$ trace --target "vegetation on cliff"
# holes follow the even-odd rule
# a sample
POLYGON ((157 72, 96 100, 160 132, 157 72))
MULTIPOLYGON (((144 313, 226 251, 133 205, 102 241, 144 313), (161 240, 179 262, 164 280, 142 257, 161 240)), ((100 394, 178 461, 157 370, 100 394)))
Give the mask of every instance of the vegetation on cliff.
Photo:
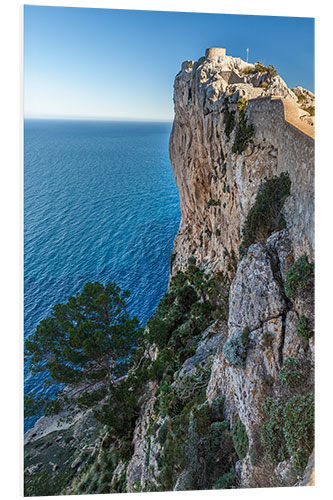
POLYGON ((245 98, 241 98, 238 103, 238 122, 236 127, 236 131, 234 141, 232 148, 232 152, 237 154, 241 154, 247 148, 251 141, 254 135, 254 125, 248 122, 246 107, 247 102, 245 98))
POLYGON ((264 64, 260 62, 256 62, 254 66, 249 66, 244 70, 244 74, 247 75, 253 73, 253 74, 258 73, 268 73, 268 74, 271 78, 277 75, 277 72, 274 66, 272 65, 265 66, 264 64))
POLYGON ((256 242, 265 242, 272 233, 280 230, 285 227, 285 220, 282 211, 283 204, 285 200, 290 193, 290 179, 288 173, 283 173, 278 176, 266 180, 259 189, 254 203, 249 212, 242 230, 242 240, 239 251, 241 256, 244 256, 250 245, 256 242))
POLYGON ((314 280, 314 263, 308 261, 307 255, 302 255, 288 270, 286 277, 285 284, 285 293, 288 298, 295 298, 300 295, 309 292, 313 288, 314 280))
POLYGON ((85 409, 97 406, 99 402, 114 399, 119 389, 119 385, 130 368, 141 331, 137 318, 130 318, 126 310, 126 301, 130 292, 122 292, 115 284, 110 283, 105 286, 97 282, 93 283, 88 282, 84 287, 82 292, 69 298, 66 304, 58 304, 54 306, 49 316, 38 325, 34 334, 29 337, 25 344, 25 354, 30 363, 30 371, 35 372, 47 372, 46 384, 66 384, 65 391, 62 387, 56 392, 56 398, 36 397, 31 393, 25 397, 25 414, 29 415, 42 412, 46 415, 58 413, 63 409, 67 411, 79 408, 85 409))
MULTIPOLYGON (((164 418, 164 426, 158 436, 164 447, 159 459, 159 490, 172 489, 180 470, 186 469, 186 483, 196 488, 212 487, 226 472, 228 485, 234 473, 230 468, 233 446, 229 426, 222 416, 223 400, 218 408, 207 405, 205 393, 210 373, 207 367, 196 365, 194 375, 179 377, 179 372, 185 361, 193 356, 204 330, 216 320, 226 318, 227 313, 229 281, 222 273, 210 277, 191 264, 185 272, 178 272, 171 281, 169 291, 163 296, 155 313, 150 319, 144 332, 139 328, 136 318, 129 318, 126 312, 127 293, 123 293, 113 284, 88 283, 81 294, 70 298, 67 303, 56 305, 47 319, 43 320, 26 343, 26 352, 33 370, 46 370, 49 374, 50 382, 66 384, 66 388, 59 390, 54 400, 37 400, 30 395, 26 399, 26 411, 30 414, 35 411, 44 411, 46 415, 64 410, 74 413, 77 408, 92 409, 94 418, 105 426, 109 437, 107 447, 116 464, 127 463, 133 451, 132 444, 134 426, 149 383, 157 384, 156 399, 152 419, 164 418), (206 455, 211 454, 211 460, 207 460, 201 473, 198 468, 202 461, 189 464, 188 445, 192 443, 192 460, 194 451, 206 455), (213 462, 220 453, 219 467, 213 469, 213 462), (157 354, 152 357, 148 354, 153 349, 157 354), (220 451, 222 437, 226 443, 220 451)), ((117 486, 102 481, 101 474, 94 483, 92 471, 102 459, 97 455, 90 464, 84 459, 83 479, 78 483, 73 491, 80 493, 124 491, 117 486)), ((43 468, 36 473, 26 475, 26 491, 32 496, 45 491, 46 483, 42 480, 47 469, 43 468)), ((72 479, 73 474, 55 473, 54 494, 61 492, 72 479)), ((113 468, 109 465, 106 479, 110 479, 113 468)))
MULTIPOLYGON (((98 378, 108 389, 102 398, 95 396, 94 385, 91 396, 86 389, 69 407, 92 408, 94 418, 102 424, 93 451, 80 453, 77 459, 81 462, 79 475, 69 466, 50 471, 47 461, 35 471, 29 455, 34 456, 34 445, 27 449, 26 462, 32 464, 25 477, 25 488, 28 495, 71 493, 77 494, 123 492, 127 491, 127 471, 133 452, 134 430, 150 390, 154 401, 146 432, 145 462, 151 476, 142 483, 138 481, 132 487, 133 491, 166 491, 174 489, 201 489, 237 487, 236 460, 243 460, 249 452, 256 459, 244 425, 238 415, 232 426, 225 416, 225 397, 221 395, 208 402, 206 394, 211 372, 212 350, 199 362, 195 356, 204 339, 216 335, 219 323, 225 323, 228 316, 228 299, 230 280, 221 273, 209 276, 194 265, 189 265, 185 273, 180 271, 171 279, 169 290, 162 298, 154 315, 150 318, 144 331, 138 328, 136 319, 130 319, 125 312, 125 297, 115 285, 87 284, 82 293, 64 305, 57 306, 48 319, 41 322, 34 337, 27 342, 27 350, 38 369, 43 358, 42 349, 53 350, 53 356, 48 355, 48 368, 53 374, 65 373, 61 380, 58 374, 53 380, 64 382, 69 355, 74 359, 74 353, 80 356, 81 377, 94 372, 101 345, 91 340, 101 338, 102 318, 108 318, 105 340, 107 346, 112 344, 111 330, 115 332, 115 342, 119 351, 128 354, 110 379, 98 378), (75 331, 84 347, 88 338, 87 349, 80 351, 77 342, 71 341, 66 347, 64 339, 76 339, 75 331), (63 361, 64 371, 53 369, 57 359, 63 361), (60 342, 54 341, 60 324, 64 330, 60 331, 60 342), (122 325, 126 325, 123 345, 121 333, 122 325), (53 479, 52 484, 43 478, 49 477, 51 471, 53 479), (89 371, 89 352, 93 369, 89 371), (66 359, 59 355, 66 352, 66 359)), ((313 396, 304 382, 309 375, 300 361, 292 356, 286 359, 280 371, 278 390, 278 395, 267 398, 265 406, 266 415, 261 432, 261 442, 266 460, 275 466, 279 461, 292 459, 296 469, 302 472, 313 447, 313 396)), ((236 367, 244 367, 250 332, 249 327, 237 332, 237 343, 232 337, 225 343, 223 353, 230 364, 236 367)), ((47 450, 48 446, 43 438, 38 446, 47 450)), ((61 393, 57 396, 65 406, 67 401, 61 393)), ((292 266, 288 276, 298 267, 292 266)))
MULTIPOLYGON (((145 330, 139 328, 136 318, 129 318, 126 312, 126 294, 113 284, 87 283, 82 293, 55 307, 47 319, 42 321, 25 345, 34 370, 47 370, 52 381, 66 383, 66 389, 58 392, 57 398, 43 406, 46 413, 80 408, 91 412, 95 420, 94 428, 102 424, 91 451, 78 452, 64 436, 64 447, 43 437, 26 449, 25 491, 27 495, 71 493, 77 494, 127 492, 127 472, 134 449, 134 432, 148 393, 154 401, 147 428, 145 460, 147 468, 157 466, 150 478, 131 486, 134 491, 164 491, 178 489, 232 488, 237 486, 236 461, 243 460, 250 452, 251 462, 257 463, 257 456, 249 440, 245 426, 238 415, 232 426, 225 416, 225 397, 221 395, 208 402, 206 394, 211 372, 212 351, 207 352, 203 358, 197 356, 198 349, 219 331, 220 325, 227 321, 230 280, 222 272, 209 276, 191 263, 185 272, 178 271, 170 281, 169 290, 162 298, 155 313, 147 323, 145 330), (80 474, 75 474, 75 468, 63 465, 63 450, 67 450, 67 462, 80 462, 80 474), (38 464, 39 450, 43 450, 45 463, 38 464), (49 466, 59 459, 61 466, 54 470, 49 466), (122 353, 118 363, 111 363, 117 353, 122 353), (76 399, 68 398, 69 391, 76 391, 76 399), (53 482, 47 480, 52 473, 53 482), (53 458, 50 463, 49 452, 53 458)), ((313 399, 310 370, 295 357, 289 356, 280 368, 279 379, 266 386, 275 391, 266 400, 261 436, 261 443, 265 460, 274 467, 281 461, 292 459, 296 473, 303 471, 313 447, 313 399)), ((293 293, 310 294, 313 283, 313 267, 302 257, 287 270, 284 286, 293 293)), ((229 364, 239 370, 245 367, 247 352, 250 347, 249 328, 245 327, 224 343, 223 355, 229 364)), ((310 338, 308 322, 300 315, 298 334, 305 343, 310 338)), ((41 410, 41 404, 33 404, 28 396, 27 409, 41 410)), ((281 193, 274 184, 278 179, 268 191, 281 193)), ((289 180, 283 177, 283 185, 289 180)))

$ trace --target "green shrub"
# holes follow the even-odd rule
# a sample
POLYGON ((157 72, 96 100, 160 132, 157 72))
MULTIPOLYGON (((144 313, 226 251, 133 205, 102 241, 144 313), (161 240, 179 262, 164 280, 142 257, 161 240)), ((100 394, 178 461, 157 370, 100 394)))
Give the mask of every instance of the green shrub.
POLYGON ((243 345, 247 345, 249 340, 250 330, 248 326, 247 326, 243 329, 242 334, 242 341, 243 345))
POLYGON ((265 66, 265 65, 259 62, 257 62, 256 64, 255 62, 255 67, 253 71, 255 73, 268 73, 270 77, 273 77, 277 75, 277 72, 274 66, 272 65, 265 66))
POLYGON ((274 66, 270 64, 266 67, 268 70, 269 76, 272 77, 277 76, 277 71, 274 66))
POLYGON ((235 449, 239 459, 242 460, 246 455, 248 450, 249 444, 245 426, 240 419, 239 415, 232 430, 232 437, 235 449))
POLYGON ((234 470, 232 469, 227 473, 226 473, 219 478, 216 482, 214 486, 214 489, 231 489, 234 485, 236 480, 236 476, 234 470))
POLYGON ((280 371, 280 378, 283 384, 288 387, 291 388, 297 387, 301 382, 302 378, 300 362, 296 358, 292 357, 288 357, 284 362, 283 366, 280 371))
POLYGON ((224 117, 225 131, 227 137, 229 140, 232 130, 234 129, 235 123, 235 117, 236 111, 234 110, 230 110, 229 107, 229 101, 226 97, 225 102, 222 111, 224 113, 224 117))
MULTIPOLYGON (((170 289, 171 291, 177 289, 177 288, 182 286, 186 283, 188 278, 186 274, 185 273, 181 271, 177 271, 177 272, 172 278, 170 284, 170 289)), ((157 312, 158 311, 159 311, 160 306, 160 302, 158 308, 157 312)), ((162 302, 165 296, 161 299, 162 302)))
POLYGON ((126 492, 126 488, 127 478, 126 468, 125 467, 122 473, 121 473, 119 477, 113 484, 112 490, 117 493, 124 493, 126 492))
POLYGON ((224 307, 227 300, 230 283, 226 281, 221 281, 220 277, 210 277, 194 265, 190 264, 185 272, 178 271, 171 281, 168 293, 162 298, 154 315, 148 320, 144 338, 148 344, 155 344, 160 348, 157 359, 149 363, 143 362, 140 376, 143 383, 150 378, 160 381, 167 372, 173 373, 179 369, 186 359, 194 355, 199 335, 215 320, 214 313, 218 314, 217 307, 224 307), (144 372, 147 372, 146 378, 142 377, 144 372))
POLYGON ((307 318, 303 315, 301 315, 299 319, 297 330, 297 333, 299 337, 306 341, 310 339, 314 334, 314 332, 309 325, 309 322, 307 318))
POLYGON ((274 66, 272 65, 265 66, 264 64, 260 62, 256 62, 254 66, 254 68, 249 66, 250 67, 245 68, 244 73, 246 75, 252 73, 268 73, 270 77, 273 77, 277 75, 277 72, 274 66))
MULTIPOLYGON (((209 411, 202 411, 194 415, 190 421, 186 444, 184 449, 185 457, 184 463, 185 469, 189 472, 190 484, 188 485, 189 489, 208 489, 213 487, 221 475, 230 471, 230 462, 236 461, 236 456, 231 436, 229 423, 226 421, 219 421, 209 424, 209 411)), ((207 410, 207 405, 203 405, 202 410, 207 410)))
POLYGON ((306 395, 296 395, 290 398, 284 407, 283 416, 284 425, 283 430, 289 455, 294 458, 296 467, 303 471, 307 464, 308 459, 314 447, 314 394, 308 394, 306 395))
POLYGON ((273 464, 275 465, 280 462, 290 457, 287 448, 283 431, 283 403, 282 399, 267 398, 265 402, 265 410, 268 415, 268 417, 262 426, 261 433, 261 442, 273 464))
POLYGON ((194 303, 198 301, 198 296, 193 286, 189 285, 185 285, 177 291, 177 293, 178 301, 180 305, 185 311, 189 310, 194 303))
POLYGON ((162 382, 159 398, 161 402, 160 408, 155 408, 159 413, 167 416, 158 433, 158 440, 163 447, 158 460, 159 474, 158 478, 162 491, 172 490, 180 473, 186 476, 182 484, 182 489, 199 489, 212 488, 219 477, 230 470, 230 464, 236 462, 236 456, 232 441, 229 422, 223 418, 223 397, 216 398, 210 405, 206 400, 206 389, 209 378, 209 371, 201 370, 195 375, 176 380, 176 384, 166 385, 162 382), (161 408, 161 404, 165 407, 166 411, 161 408))
POLYGON ((241 256, 244 256, 250 245, 259 241, 265 242, 273 232, 281 230, 285 227, 285 220, 281 212, 285 199, 290 193, 290 188, 291 182, 287 173, 282 173, 280 176, 269 179, 260 187, 254 203, 249 212, 244 226, 242 232, 242 240, 239 251, 241 256))
POLYGON ((250 66, 249 66, 245 68, 244 71, 244 75, 247 75, 253 71, 255 71, 253 70, 255 69, 250 66))
POLYGON ((248 327, 245 327, 243 331, 237 331, 231 338, 226 341, 223 348, 223 353, 230 365, 244 368, 246 359, 248 343, 249 333, 250 332, 248 327))
POLYGON ((190 330, 193 335, 197 335, 205 330, 208 326, 212 324, 213 320, 213 315, 214 309, 210 301, 205 301, 201 302, 198 302, 193 305, 191 311, 190 330))
POLYGON ((49 474, 51 473, 44 468, 39 471, 35 473, 29 473, 25 472, 24 477, 24 496, 45 496, 60 495, 62 491, 70 481, 72 477, 70 473, 57 473, 49 474))
POLYGON ((303 109, 308 112, 310 115, 311 116, 315 116, 315 108, 314 106, 310 106, 303 109))
POLYGON ((240 98, 237 104, 237 107, 239 111, 245 111, 247 103, 247 99, 245 97, 241 97, 243 98, 240 98))
POLYGON ((232 152, 235 153, 240 154, 245 151, 252 138, 254 134, 254 128, 253 124, 248 124, 246 109, 246 101, 242 100, 238 102, 239 115, 239 119, 236 132, 234 143, 232 148, 232 152))
POLYGON ((306 255, 302 255, 288 270, 286 274, 284 286, 286 295, 289 298, 295 298, 303 292, 309 292, 313 288, 314 280, 314 263, 308 261, 308 257, 306 255))
POLYGON ((282 398, 275 400, 272 398, 267 398, 265 404, 265 409, 268 414, 268 418, 264 423, 262 427, 261 437, 262 443, 273 463, 276 464, 293 456, 295 468, 301 472, 303 472, 314 445, 314 395, 310 393, 305 395, 295 395, 286 400, 282 398))
POLYGON ((225 399, 224 395, 214 398, 210 404, 210 414, 211 420, 212 422, 219 421, 223 421, 224 419, 224 415, 223 411, 225 399))
POLYGON ((160 427, 157 438, 158 442, 162 445, 164 444, 168 435, 168 426, 167 422, 164 422, 162 426, 160 427))

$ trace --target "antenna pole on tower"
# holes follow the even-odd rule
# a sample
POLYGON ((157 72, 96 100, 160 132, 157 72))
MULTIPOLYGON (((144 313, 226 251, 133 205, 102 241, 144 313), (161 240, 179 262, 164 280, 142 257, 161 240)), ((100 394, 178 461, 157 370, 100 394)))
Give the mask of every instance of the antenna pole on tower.
POLYGON ((247 64, 248 62, 249 48, 246 49, 247 55, 247 64))

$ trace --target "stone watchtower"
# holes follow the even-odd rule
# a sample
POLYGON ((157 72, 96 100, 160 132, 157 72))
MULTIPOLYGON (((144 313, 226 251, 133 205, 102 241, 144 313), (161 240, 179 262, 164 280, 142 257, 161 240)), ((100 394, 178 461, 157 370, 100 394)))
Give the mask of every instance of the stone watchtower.
POLYGON ((205 57, 208 59, 215 59, 219 57, 223 57, 226 56, 226 49, 224 48, 207 48, 205 53, 205 57))

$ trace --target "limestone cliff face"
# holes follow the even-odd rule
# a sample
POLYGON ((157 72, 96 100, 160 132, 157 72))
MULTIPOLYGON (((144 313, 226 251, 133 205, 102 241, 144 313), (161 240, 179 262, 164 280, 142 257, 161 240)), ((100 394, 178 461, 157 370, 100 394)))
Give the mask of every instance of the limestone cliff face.
MULTIPOLYGON (((239 486, 276 486, 297 484, 292 458, 282 460, 270 470, 261 437, 262 426, 267 418, 265 400, 292 397, 294 391, 282 387, 281 374, 290 360, 302 367, 303 385, 297 389, 301 396, 313 391, 314 340, 304 341, 297 332, 301 316, 313 327, 314 318, 312 289, 294 298, 287 297, 284 284, 288 270, 303 254, 313 261, 314 254, 314 140, 313 121, 303 119, 308 115, 300 105, 296 94, 308 92, 298 87, 293 93, 278 75, 260 72, 240 59, 212 53, 212 57, 201 58, 198 62, 186 61, 175 80, 174 89, 175 116, 170 141, 170 159, 179 191, 182 219, 172 252, 170 277, 194 264, 212 275, 219 271, 229 275, 231 281, 227 319, 214 322, 214 349, 204 353, 211 366, 206 395, 208 403, 212 404, 221 396, 225 397, 224 412, 233 429, 239 420, 245 429, 248 442, 247 454, 235 464, 239 486), (286 172, 290 179, 290 194, 283 203, 282 212, 286 227, 251 245, 243 256, 238 255, 242 232, 248 214, 264 181, 278 176, 286 172), (244 366, 233 365, 226 355, 224 345, 244 329, 248 331, 244 366), (248 145, 240 152, 235 150, 241 112, 239 102, 245 104, 248 123, 253 125, 254 132, 248 145), (233 124, 227 131, 229 119, 233 124)), ((150 399, 146 404, 136 432, 135 451, 128 468, 127 489, 133 491, 134 480, 145 490, 161 486, 157 458, 163 451, 157 440, 163 421, 155 419, 155 432, 150 433, 152 416, 150 399)), ((173 489, 189 489, 189 468, 184 467, 173 485, 173 489)), ((187 360, 180 374, 200 357, 201 342, 194 357, 187 360)), ((177 388, 181 378, 179 374, 172 384, 177 388)))
MULTIPOLYGON (((174 91, 175 116, 170 142, 170 156, 180 196, 182 220, 174 245, 171 274, 186 268, 191 262, 211 272, 220 271, 229 272, 233 279, 230 290, 228 323, 214 359, 207 391, 208 400, 212 400, 220 394, 226 396, 226 411, 233 424, 238 417, 245 426, 249 440, 249 453, 238 465, 242 485, 253 485, 256 470, 254 457, 263 454, 260 434, 265 417, 264 404, 267 397, 279 397, 280 374, 285 362, 291 357, 307 368, 309 387, 313 385, 313 338, 306 344, 297 333, 300 317, 306 317, 313 326, 313 294, 293 300, 287 297, 283 286, 288 268, 303 254, 312 260, 314 255, 314 132, 311 120, 304 120, 304 99, 297 99, 301 93, 309 100, 315 97, 300 87, 291 92, 280 77, 261 73, 248 73, 246 62, 227 56, 200 59, 197 63, 185 62, 175 80, 174 91), (283 206, 286 228, 251 246, 236 267, 244 223, 263 181, 279 175, 283 172, 288 173, 291 182, 290 193, 283 206), (245 367, 232 366, 226 358, 223 345, 244 328, 249 329, 245 367), (237 104, 241 98, 247 100, 247 118, 254 128, 252 140, 242 152, 235 152, 235 143, 240 112, 237 104), (226 130, 232 112, 234 117, 233 130, 226 130)), ((290 464, 284 464, 282 469, 284 475, 290 464)))
POLYGON ((278 75, 259 72, 249 72, 252 67, 237 57, 223 56, 184 62, 175 80, 174 91, 175 116, 170 141, 170 157, 180 196, 182 220, 174 245, 171 274, 187 267, 189 257, 196 258, 196 264, 212 270, 228 270, 233 264, 233 253, 237 256, 243 224, 259 188, 265 177, 270 178, 283 172, 288 172, 291 180, 291 195, 285 206, 285 215, 295 256, 306 254, 313 258, 313 165, 314 161, 313 128, 299 118, 305 112, 298 106, 297 97, 278 75), (236 123, 239 114, 237 103, 241 97, 248 100, 247 113, 255 131, 252 143, 240 154, 232 151, 237 126, 226 134, 226 120, 234 111, 236 123))

